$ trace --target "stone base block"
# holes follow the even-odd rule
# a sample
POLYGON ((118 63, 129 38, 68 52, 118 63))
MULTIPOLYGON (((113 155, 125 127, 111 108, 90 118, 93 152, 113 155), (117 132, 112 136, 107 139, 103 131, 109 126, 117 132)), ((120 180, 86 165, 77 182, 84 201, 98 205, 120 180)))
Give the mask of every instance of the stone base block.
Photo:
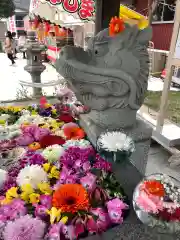
MULTIPOLYGON (((120 129, 118 130, 123 132, 132 138, 135 143, 135 152, 131 155, 130 160, 135 167, 144 175, 145 175, 145 173, 147 162, 148 155, 152 133, 152 128, 143 121, 137 118, 136 122, 133 127, 124 129, 120 129)), ((94 123, 90 120, 89 119, 87 114, 84 114, 80 116, 80 123, 81 127, 85 130, 89 139, 96 149, 96 146, 97 140, 101 133, 102 133, 108 130, 107 129, 103 129, 94 125, 94 123)))

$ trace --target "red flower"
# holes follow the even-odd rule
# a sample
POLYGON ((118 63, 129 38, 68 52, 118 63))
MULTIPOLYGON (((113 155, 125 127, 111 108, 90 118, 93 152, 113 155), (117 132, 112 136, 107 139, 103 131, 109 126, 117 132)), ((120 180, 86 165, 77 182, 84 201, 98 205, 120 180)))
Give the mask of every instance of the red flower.
POLYGON ((67 114, 63 114, 59 116, 59 120, 66 123, 74 122, 75 120, 71 115, 67 114))
POLYGON ((165 193, 164 187, 163 184, 162 185, 159 181, 155 180, 148 180, 150 181, 145 181, 142 187, 148 194, 150 194, 160 197, 164 197, 165 193))
POLYGON ((125 26, 124 22, 121 18, 115 17, 113 17, 110 22, 109 27, 109 34, 110 36, 114 36, 119 33, 125 30, 125 26))
POLYGON ((170 221, 180 221, 180 208, 178 208, 172 213, 168 212, 168 209, 164 209, 158 213, 158 216, 161 220, 169 222, 170 221))
POLYGON ((64 135, 65 135, 67 140, 71 140, 71 139, 75 140, 79 140, 84 138, 85 136, 85 132, 83 131, 84 130, 78 127, 68 127, 64 129, 64 135))
POLYGON ((64 184, 66 185, 62 185, 54 192, 52 201, 52 205, 57 208, 61 209, 62 212, 69 213, 75 213, 82 210, 82 211, 86 211, 88 210, 90 206, 89 201, 88 194, 84 187, 82 185, 78 184, 64 184))
POLYGON ((46 147, 58 144, 59 145, 63 145, 65 142, 65 140, 59 136, 49 135, 44 137, 43 137, 40 142, 40 144, 42 148, 46 148, 46 147))

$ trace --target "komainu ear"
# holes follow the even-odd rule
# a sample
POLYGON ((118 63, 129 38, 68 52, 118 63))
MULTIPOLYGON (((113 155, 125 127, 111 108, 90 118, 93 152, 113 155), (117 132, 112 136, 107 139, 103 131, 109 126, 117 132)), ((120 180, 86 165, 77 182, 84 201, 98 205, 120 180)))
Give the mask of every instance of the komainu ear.
POLYGON ((143 30, 140 30, 136 40, 140 43, 144 45, 145 43, 145 45, 149 43, 148 42, 152 39, 152 28, 150 27, 147 28, 143 30))

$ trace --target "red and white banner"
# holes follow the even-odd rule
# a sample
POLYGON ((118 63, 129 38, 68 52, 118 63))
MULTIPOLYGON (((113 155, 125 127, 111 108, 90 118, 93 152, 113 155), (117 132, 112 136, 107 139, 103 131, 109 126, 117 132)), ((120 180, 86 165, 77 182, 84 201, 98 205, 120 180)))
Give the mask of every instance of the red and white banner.
POLYGON ((83 20, 89 20, 91 21, 95 13, 95 0, 71 0, 73 1, 67 0, 44 0, 50 3, 52 5, 56 6, 61 5, 65 11, 66 12, 71 14, 74 13, 78 13, 80 19, 83 20))
POLYGON ((16 24, 15 15, 13 16, 8 18, 8 30, 11 32, 16 32, 17 31, 16 26, 16 24))
POLYGON ((30 5, 29 13, 30 11, 30 13, 35 9, 37 8, 40 2, 40 0, 31 0, 30 5))

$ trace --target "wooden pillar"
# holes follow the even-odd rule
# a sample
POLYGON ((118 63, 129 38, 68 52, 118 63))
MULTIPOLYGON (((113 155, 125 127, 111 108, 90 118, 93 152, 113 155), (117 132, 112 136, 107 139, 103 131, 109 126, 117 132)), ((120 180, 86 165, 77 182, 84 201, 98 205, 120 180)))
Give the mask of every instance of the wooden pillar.
POLYGON ((120 0, 96 0, 96 13, 95 28, 95 32, 96 34, 103 29, 108 28, 111 18, 115 16, 119 16, 120 0))
POLYGON ((160 109, 158 117, 156 129, 158 132, 162 132, 165 118, 166 118, 166 113, 168 105, 168 95, 170 88, 171 83, 173 74, 173 67, 180 67, 180 59, 179 55, 177 58, 176 53, 180 51, 177 43, 180 37, 180 0, 177 0, 176 6, 176 10, 174 22, 174 27, 171 41, 170 52, 169 52, 167 64, 166 69, 166 77, 164 83, 160 106, 160 109))

